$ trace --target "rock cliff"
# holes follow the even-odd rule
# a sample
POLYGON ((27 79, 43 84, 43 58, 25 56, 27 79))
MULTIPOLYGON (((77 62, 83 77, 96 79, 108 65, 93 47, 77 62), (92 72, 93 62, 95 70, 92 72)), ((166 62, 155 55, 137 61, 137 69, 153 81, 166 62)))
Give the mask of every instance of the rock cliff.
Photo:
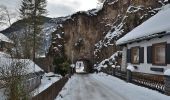
POLYGON ((113 53, 119 49, 121 49, 115 46, 115 41, 149 18, 157 13, 160 9, 163 4, 164 6, 164 0, 105 0, 105 1, 102 7, 97 9, 90 10, 86 12, 78 12, 72 15, 65 21, 58 28, 53 34, 51 49, 52 49, 51 52, 55 55, 61 54, 62 51, 64 51, 63 54, 64 54, 70 59, 74 58, 74 61, 80 58, 84 58, 88 59, 93 63, 99 62, 106 58, 110 57, 113 53))

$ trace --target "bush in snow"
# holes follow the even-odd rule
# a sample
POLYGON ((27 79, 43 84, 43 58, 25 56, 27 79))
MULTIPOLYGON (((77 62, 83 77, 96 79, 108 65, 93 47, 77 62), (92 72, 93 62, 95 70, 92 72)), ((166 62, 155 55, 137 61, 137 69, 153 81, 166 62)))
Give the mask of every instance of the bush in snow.
POLYGON ((64 57, 55 57, 54 60, 53 64, 55 65, 55 73, 62 74, 60 75, 65 76, 67 74, 68 74, 69 71, 70 61, 66 60, 68 59, 64 57))

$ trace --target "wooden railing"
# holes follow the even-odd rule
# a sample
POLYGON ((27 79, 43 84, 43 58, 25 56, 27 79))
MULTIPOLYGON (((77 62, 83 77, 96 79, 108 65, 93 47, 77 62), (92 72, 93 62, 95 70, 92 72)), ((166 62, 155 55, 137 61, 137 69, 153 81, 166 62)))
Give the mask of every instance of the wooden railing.
MULTIPOLYGON (((144 74, 146 73, 144 73, 132 72, 132 76, 131 83, 142 86, 155 90, 159 91, 160 92, 164 93, 165 89, 165 87, 164 76, 162 75, 144 74)), ((112 75, 116 77, 126 81, 127 77, 127 72, 124 72, 119 69, 112 69, 112 73, 106 69, 102 69, 102 72, 106 73, 110 75, 112 75)))
POLYGON ((141 73, 133 72, 132 75, 132 81, 133 83, 147 87, 161 92, 164 92, 165 85, 164 80, 164 76, 162 75, 156 75, 141 73))
POLYGON ((115 70, 115 76, 121 79, 126 80, 126 72, 124 72, 120 70, 115 70))

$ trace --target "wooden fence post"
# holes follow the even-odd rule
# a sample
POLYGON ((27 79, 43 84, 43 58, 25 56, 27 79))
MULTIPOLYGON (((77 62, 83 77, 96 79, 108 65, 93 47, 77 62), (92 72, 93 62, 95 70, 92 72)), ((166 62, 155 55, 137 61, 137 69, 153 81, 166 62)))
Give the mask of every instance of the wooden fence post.
POLYGON ((132 72, 129 70, 127 70, 127 82, 131 82, 132 78, 132 72))
POLYGON ((170 76, 165 76, 165 94, 169 96, 170 96, 170 76))
POLYGON ((115 70, 117 69, 113 68, 112 75, 115 76, 115 70))

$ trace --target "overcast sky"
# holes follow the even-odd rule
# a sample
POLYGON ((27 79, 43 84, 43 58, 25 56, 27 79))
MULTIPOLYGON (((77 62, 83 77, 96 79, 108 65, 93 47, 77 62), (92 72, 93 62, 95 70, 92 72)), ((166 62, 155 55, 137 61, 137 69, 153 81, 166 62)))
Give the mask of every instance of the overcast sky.
MULTIPOLYGON (((48 1, 47 5, 48 15, 50 17, 57 17, 69 15, 75 12, 80 11, 86 11, 90 9, 96 8, 99 2, 98 0, 46 0, 48 1)), ((19 9, 21 0, 0 0, 0 4, 7 6, 10 9, 12 9, 16 11, 19 9)))

